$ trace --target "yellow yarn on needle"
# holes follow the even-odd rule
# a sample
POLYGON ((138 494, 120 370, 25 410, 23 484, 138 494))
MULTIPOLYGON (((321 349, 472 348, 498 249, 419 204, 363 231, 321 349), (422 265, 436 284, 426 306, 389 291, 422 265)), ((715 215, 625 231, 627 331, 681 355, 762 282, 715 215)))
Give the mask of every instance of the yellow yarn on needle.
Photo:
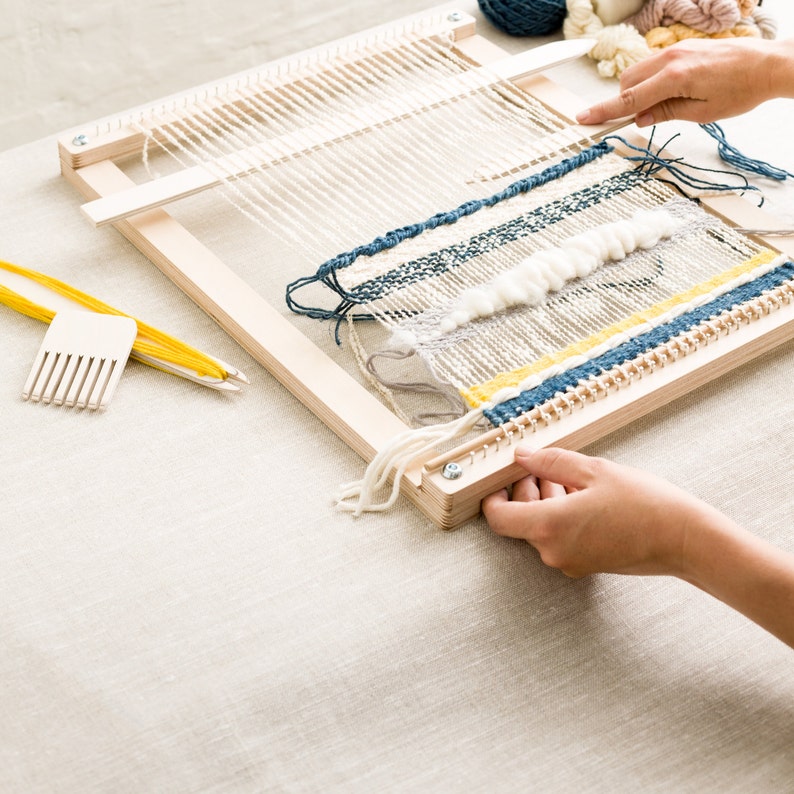
MULTIPOLYGON (((132 349, 132 354, 137 353, 188 369, 200 376, 206 376, 225 381, 229 373, 216 360, 170 335, 133 317, 138 327, 138 335, 132 349)), ((0 260, 0 269, 25 277, 87 309, 99 313, 127 317, 131 316, 51 276, 0 260)), ((50 323, 56 312, 31 300, 0 284, 0 302, 21 313, 43 322, 50 323)), ((156 362, 142 361, 148 365, 158 368, 156 362)))

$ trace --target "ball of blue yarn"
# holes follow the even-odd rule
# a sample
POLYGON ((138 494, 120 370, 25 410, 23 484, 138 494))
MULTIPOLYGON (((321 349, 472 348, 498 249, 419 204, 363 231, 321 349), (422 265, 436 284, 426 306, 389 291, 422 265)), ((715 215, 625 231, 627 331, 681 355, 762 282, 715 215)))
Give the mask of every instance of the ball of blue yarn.
POLYGON ((486 18, 496 27, 509 34, 519 36, 540 36, 552 34, 560 30, 566 15, 566 0, 478 0, 479 6, 486 18))

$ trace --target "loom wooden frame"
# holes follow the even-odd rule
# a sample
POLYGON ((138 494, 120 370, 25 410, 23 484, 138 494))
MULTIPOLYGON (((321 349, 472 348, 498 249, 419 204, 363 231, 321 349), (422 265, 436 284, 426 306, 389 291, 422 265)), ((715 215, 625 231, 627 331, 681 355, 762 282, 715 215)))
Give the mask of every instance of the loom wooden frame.
MULTIPOLYGON (((114 226, 365 461, 370 462, 406 426, 371 393, 314 344, 161 207, 114 222, 114 226)), ((741 330, 678 360, 674 366, 660 367, 649 377, 632 380, 630 387, 614 389, 608 399, 594 399, 580 411, 555 411, 534 429, 533 444, 578 449, 794 337, 794 302, 751 322, 741 330)), ((497 429, 476 442, 417 463, 404 476, 400 489, 431 521, 446 529, 454 528, 478 514, 483 496, 514 481, 522 473, 513 460, 512 439, 497 429), (441 474, 447 461, 461 461, 463 476, 450 480, 441 474), (477 462, 469 464, 474 449, 477 462)), ((62 136, 58 143, 62 173, 87 200, 99 199, 136 186, 114 162, 141 151, 144 136, 129 129, 121 130, 88 145, 74 144, 75 132, 62 136)), ((725 197, 707 201, 709 209, 737 226, 775 228, 775 220, 738 197, 725 197)), ((562 116, 571 120, 582 102, 544 77, 535 76, 516 83, 562 116)), ((464 14, 459 26, 456 48, 475 63, 485 64, 505 56, 505 52, 474 31, 474 20, 464 14)), ((791 256, 794 243, 784 240, 779 243, 763 242, 791 256)), ((594 137, 606 130, 586 129, 581 134, 594 137)))

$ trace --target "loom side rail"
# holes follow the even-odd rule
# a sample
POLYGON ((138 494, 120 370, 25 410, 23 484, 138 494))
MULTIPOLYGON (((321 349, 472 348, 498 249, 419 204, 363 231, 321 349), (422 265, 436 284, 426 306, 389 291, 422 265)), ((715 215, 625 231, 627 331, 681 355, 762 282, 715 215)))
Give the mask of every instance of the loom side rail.
MULTIPOLYGON (((361 456, 368 460, 394 434, 405 430, 406 426, 330 358, 304 336, 178 222, 164 210, 156 209, 117 224, 116 228, 204 310, 361 456)), ((107 195, 127 188, 132 180, 112 162, 104 161, 74 170, 62 165, 62 174, 85 196, 107 195)))

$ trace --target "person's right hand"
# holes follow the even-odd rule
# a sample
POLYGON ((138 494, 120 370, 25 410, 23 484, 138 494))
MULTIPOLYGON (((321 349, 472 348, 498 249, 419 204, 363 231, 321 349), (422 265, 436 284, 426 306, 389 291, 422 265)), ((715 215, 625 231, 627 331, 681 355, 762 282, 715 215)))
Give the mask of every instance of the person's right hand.
POLYGON ((794 95, 794 42, 775 42, 753 38, 693 39, 681 41, 656 53, 625 70, 620 79, 621 93, 578 114, 577 121, 582 124, 599 124, 612 119, 634 116, 636 125, 643 127, 675 119, 706 123, 743 113, 773 97, 794 95))

